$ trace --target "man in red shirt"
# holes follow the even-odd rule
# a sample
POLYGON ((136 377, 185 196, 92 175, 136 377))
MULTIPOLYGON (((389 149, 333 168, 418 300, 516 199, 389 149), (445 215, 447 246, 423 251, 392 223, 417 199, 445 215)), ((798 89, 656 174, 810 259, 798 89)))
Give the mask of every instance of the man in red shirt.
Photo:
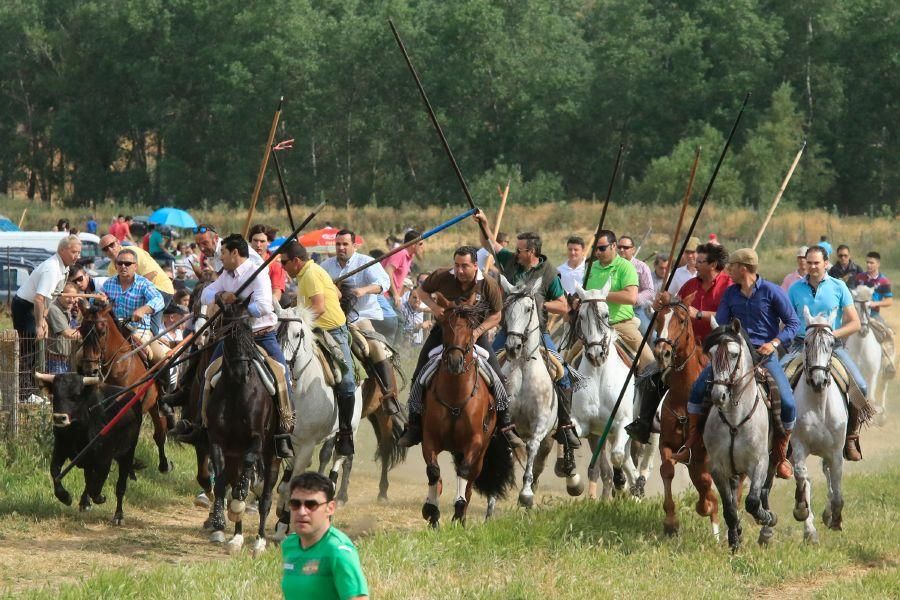
POLYGON ((681 288, 678 296, 684 301, 691 299, 688 308, 692 321, 694 335, 700 345, 712 329, 712 322, 721 299, 725 291, 733 282, 725 270, 727 259, 727 252, 722 246, 709 243, 698 246, 696 264, 697 276, 687 281, 681 288))
MULTIPOLYGON (((270 255, 268 248, 271 243, 275 238, 276 230, 266 225, 258 224, 252 227, 249 231, 249 241, 252 248, 265 261, 270 255)), ((278 260, 273 260, 268 266, 274 302, 279 302, 286 287, 286 275, 284 268, 278 260)))

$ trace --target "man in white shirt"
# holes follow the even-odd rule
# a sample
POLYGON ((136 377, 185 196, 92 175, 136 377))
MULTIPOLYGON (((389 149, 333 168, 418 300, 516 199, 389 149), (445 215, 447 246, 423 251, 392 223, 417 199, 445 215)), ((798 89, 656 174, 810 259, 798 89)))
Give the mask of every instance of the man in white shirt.
POLYGON ((575 284, 583 284, 584 271, 585 267, 585 244, 584 239, 578 236, 571 236, 567 241, 567 261, 557 267, 560 277, 562 286, 567 295, 575 294, 575 284))
POLYGON ((663 253, 657 253, 655 257, 651 277, 655 293, 658 293, 662 291, 665 283, 663 279, 666 275, 669 263, 669 258, 667 254, 663 253))
POLYGON ((66 281, 70 266, 74 264, 80 256, 82 245, 78 237, 73 234, 61 239, 56 253, 38 266, 16 292, 12 304, 13 325, 21 337, 42 339, 48 336, 47 312, 53 297, 61 291, 66 281))
MULTIPOLYGON (((340 303, 348 322, 365 332, 377 333, 372 321, 382 321, 383 313, 376 296, 390 290, 390 279, 381 264, 377 262, 371 266, 343 281, 340 285, 340 303)), ((335 234, 335 256, 324 261, 321 266, 333 280, 373 260, 370 256, 357 252, 355 248, 356 236, 352 230, 342 229, 335 234)), ((382 343, 367 336, 371 367, 385 399, 393 398, 392 375, 392 366, 388 358, 386 349, 382 343)))
POLYGON ((639 329, 643 335, 650 323, 650 312, 655 295, 651 270, 647 264, 635 257, 636 249, 633 238, 629 236, 621 236, 618 242, 617 249, 620 255, 632 263, 638 275, 638 298, 634 307, 636 316, 640 321, 639 329))
MULTIPOLYGON (((486 275, 490 274, 490 272, 496 272, 496 265, 492 264, 488 265, 488 257, 490 256, 490 252, 485 248, 479 248, 476 255, 477 259, 478 268, 486 275)), ((499 232, 496 237, 496 242, 505 248, 509 243, 509 237, 507 233, 503 232, 499 232)))
POLYGON ((688 243, 683 254, 684 264, 676 270, 671 283, 668 289, 669 293, 677 294, 681 287, 689 280, 697 275, 696 262, 697 254, 696 249, 700 244, 699 238, 692 236, 688 241, 688 243))

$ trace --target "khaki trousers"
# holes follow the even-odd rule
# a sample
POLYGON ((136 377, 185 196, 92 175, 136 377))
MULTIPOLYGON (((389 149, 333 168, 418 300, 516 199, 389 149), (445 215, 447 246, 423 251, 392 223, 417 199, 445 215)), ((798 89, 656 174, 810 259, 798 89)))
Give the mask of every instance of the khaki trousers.
MULTIPOLYGON (((386 349, 380 342, 373 340, 368 340, 369 358, 374 365, 387 359, 386 349)), ((376 332, 370 320, 365 318, 358 318, 353 324, 359 329, 365 331, 374 333, 376 332)))
MULTIPOLYGON (((155 340, 145 349, 150 355, 150 363, 155 364, 164 358, 170 349, 164 343, 159 340, 155 340)), ((132 336, 137 339, 142 343, 147 343, 145 342, 150 339, 154 336, 151 331, 147 329, 133 331, 132 336)))
MULTIPOLYGON (((639 329, 639 318, 633 318, 633 319, 620 322, 612 325, 624 343, 634 352, 636 352, 643 337, 639 329)), ((638 366, 641 371, 649 365, 656 361, 651 350, 649 344, 645 344, 643 350, 638 358, 638 366)))

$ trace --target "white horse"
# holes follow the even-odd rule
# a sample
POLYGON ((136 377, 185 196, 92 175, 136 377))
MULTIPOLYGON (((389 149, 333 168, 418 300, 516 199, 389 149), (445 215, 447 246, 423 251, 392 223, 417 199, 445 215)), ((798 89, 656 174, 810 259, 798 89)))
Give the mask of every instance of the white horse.
MULTIPOLYGON (((583 342, 583 354, 576 369, 589 381, 585 386, 573 394, 572 420, 579 437, 588 437, 594 445, 605 428, 619 394, 625 382, 629 369, 615 349, 616 332, 609 322, 609 313, 606 299, 610 286, 608 282, 602 289, 585 291, 581 286, 576 284, 576 292, 581 301, 579 308, 576 333, 583 342)), ((602 452, 601 461, 608 461, 613 468, 624 472, 628 485, 633 488, 637 475, 632 459, 627 450, 629 439, 624 427, 632 421, 633 409, 634 387, 632 378, 629 382, 602 452)), ((612 498, 614 486, 614 478, 608 469, 595 468, 590 474, 592 481, 596 481, 598 471, 603 482, 602 498, 612 498)))
MULTIPOLYGON (((305 472, 311 464, 315 448, 338 432, 338 411, 332 390, 327 384, 321 363, 316 357, 312 324, 315 318, 310 310, 304 307, 280 308, 276 306, 276 311, 284 326, 279 335, 280 344, 289 368, 293 386, 292 399, 296 417, 291 439, 294 453, 293 461, 285 461, 285 473, 279 488, 279 522, 276 527, 275 539, 280 542, 288 532, 289 510, 287 504, 289 497, 288 483, 292 474, 305 472)), ((358 387, 352 425, 355 437, 361 414, 361 395, 358 387)), ((332 480, 336 480, 339 471, 348 457, 337 455, 334 460, 330 473, 332 480)), ((344 473, 343 483, 347 483, 347 473, 344 473)))
POLYGON ((804 345, 804 376, 798 383, 794 393, 797 409, 797 418, 792 441, 792 460, 796 485, 794 516, 798 521, 804 521, 804 539, 815 544, 819 540, 811 510, 811 482, 806 464, 807 455, 813 454, 822 458, 822 467, 827 483, 829 503, 823 514, 823 520, 828 527, 834 530, 841 530, 843 501, 841 488, 843 461, 843 450, 848 420, 848 410, 830 372, 830 368, 834 339, 832 325, 837 311, 827 315, 812 316, 808 308, 804 306, 804 315, 807 327, 804 345))
POLYGON ((880 425, 884 423, 886 418, 886 412, 887 383, 882 376, 882 349, 870 327, 871 314, 867 304, 872 298, 875 289, 865 286, 858 286, 851 292, 859 314, 861 323, 860 331, 849 336, 847 343, 847 351, 859 368, 868 385, 868 399, 876 408, 875 422, 880 425))
POLYGON ((550 433, 556 424, 557 402, 551 377, 540 351, 542 344, 540 320, 534 295, 538 292, 540 281, 530 284, 526 282, 513 287, 502 275, 501 284, 506 296, 504 316, 504 324, 507 335, 506 344, 506 365, 504 369, 507 379, 510 417, 515 424, 517 432, 526 445, 526 458, 521 489, 518 499, 519 504, 526 508, 532 508, 534 499, 534 488, 553 443, 550 433))
POLYGON ((715 342, 710 349, 712 369, 712 386, 710 394, 713 406, 705 427, 703 438, 708 453, 711 474, 719 492, 728 531, 728 542, 732 550, 737 550, 741 543, 742 532, 737 505, 738 491, 741 479, 746 475, 750 481, 750 489, 745 501, 745 508, 762 527, 759 538, 759 544, 768 543, 774 534, 772 529, 777 522, 777 515, 769 509, 769 494, 774 477, 775 465, 770 463, 769 456, 770 441, 769 414, 754 376, 754 367, 751 351, 742 334, 739 322, 735 318, 730 324, 714 330, 710 337, 715 342))

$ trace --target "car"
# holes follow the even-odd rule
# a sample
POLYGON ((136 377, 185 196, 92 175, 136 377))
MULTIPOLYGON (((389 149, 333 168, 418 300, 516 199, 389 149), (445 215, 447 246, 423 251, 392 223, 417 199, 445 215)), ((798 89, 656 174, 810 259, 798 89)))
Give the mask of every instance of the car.
POLYGON ((39 263, 32 262, 20 257, 16 258, 11 257, 7 260, 5 253, 0 253, 0 301, 6 303, 12 301, 12 296, 27 279, 39 263))

